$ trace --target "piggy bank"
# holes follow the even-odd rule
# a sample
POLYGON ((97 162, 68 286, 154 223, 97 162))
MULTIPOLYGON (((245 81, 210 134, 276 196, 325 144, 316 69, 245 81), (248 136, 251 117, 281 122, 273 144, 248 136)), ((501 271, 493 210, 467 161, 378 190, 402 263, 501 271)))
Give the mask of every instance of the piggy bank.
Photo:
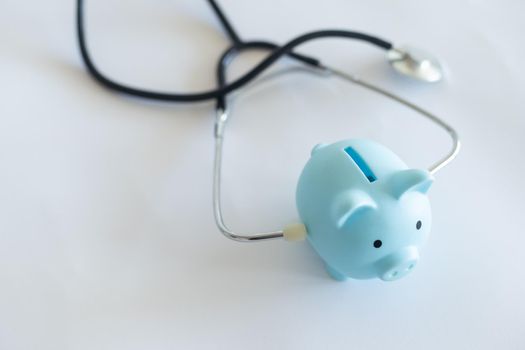
POLYGON ((433 181, 433 177, 427 170, 411 169, 396 155, 386 147, 368 140, 347 140, 328 145, 316 145, 299 179, 296 196, 298 212, 306 230, 307 239, 324 262, 328 273, 337 280, 379 278, 386 281, 396 280, 408 274, 417 265, 420 248, 426 241, 431 227, 431 211, 429 201, 426 194, 433 181))

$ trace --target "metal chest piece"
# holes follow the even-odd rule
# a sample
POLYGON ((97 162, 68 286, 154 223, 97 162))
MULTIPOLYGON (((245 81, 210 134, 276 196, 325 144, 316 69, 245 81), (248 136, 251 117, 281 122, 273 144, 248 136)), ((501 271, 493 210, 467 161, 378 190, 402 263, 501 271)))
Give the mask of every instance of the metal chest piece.
POLYGON ((387 52, 387 58, 392 67, 401 74, 419 80, 427 82, 437 82, 443 79, 444 73, 443 69, 437 58, 426 52, 420 49, 407 46, 402 46, 404 47, 393 48, 387 52))

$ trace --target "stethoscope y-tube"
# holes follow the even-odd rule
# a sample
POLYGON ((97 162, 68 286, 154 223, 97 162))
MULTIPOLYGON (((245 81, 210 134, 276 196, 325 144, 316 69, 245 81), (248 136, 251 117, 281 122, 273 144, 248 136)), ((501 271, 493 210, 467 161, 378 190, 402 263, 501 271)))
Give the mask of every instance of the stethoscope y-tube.
MULTIPOLYGON (((274 49, 271 53, 261 62, 245 74, 233 82, 225 84, 216 89, 195 93, 170 93, 151 91, 128 86, 115 81, 104 75, 95 65, 91 58, 86 41, 84 21, 84 0, 77 0, 77 35, 82 58, 90 74, 102 85, 119 92, 134 96, 163 101, 180 102, 197 102, 220 98, 224 98, 227 94, 244 86, 270 67, 282 56, 288 55, 305 63, 312 66, 321 67, 321 62, 315 59, 291 52, 298 46, 312 40, 324 38, 343 38, 359 40, 369 43, 385 50, 392 50, 392 44, 375 36, 353 31, 337 30, 326 30, 311 32, 298 37, 281 46, 266 42, 241 42, 237 35, 233 34, 233 45, 225 52, 235 51, 239 52, 249 49, 274 49)), ((214 0, 208 0, 229 34, 236 33, 214 0)))

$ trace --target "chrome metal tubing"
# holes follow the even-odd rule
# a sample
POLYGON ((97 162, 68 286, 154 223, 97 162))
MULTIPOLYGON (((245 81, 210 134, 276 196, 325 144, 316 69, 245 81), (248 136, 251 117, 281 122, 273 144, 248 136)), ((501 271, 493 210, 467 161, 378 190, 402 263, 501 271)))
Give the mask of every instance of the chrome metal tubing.
POLYGON ((451 138, 452 142, 452 146, 449 152, 442 158, 428 168, 430 173, 434 174, 452 161, 456 157, 459 152, 461 145, 460 139, 457 131, 442 119, 422 108, 392 93, 365 81, 355 76, 336 69, 323 66, 322 68, 328 72, 340 78, 353 83, 384 96, 409 108, 430 120, 445 130, 451 138))
MULTIPOLYGON (((226 109, 217 108, 216 113, 214 133, 215 143, 215 154, 213 174, 213 205, 216 224, 220 231, 229 239, 239 242, 254 242, 282 238, 284 234, 282 230, 261 233, 247 234, 242 234, 234 232, 225 224, 222 212, 221 191, 221 174, 224 134, 229 115, 226 109)), ((450 136, 452 140, 452 148, 443 158, 439 160, 428 169, 431 174, 434 174, 453 160, 459 152, 461 143, 457 132, 448 124, 442 119, 422 108, 394 94, 365 81, 353 75, 338 70, 324 66, 320 69, 313 70, 319 73, 324 73, 328 76, 333 75, 353 83, 384 96, 407 107, 424 116, 445 130, 450 136)), ((273 76, 262 78, 261 80, 265 80, 273 76)))
POLYGON ((228 114, 227 110, 223 110, 219 108, 216 110, 215 131, 214 129, 215 142, 215 154, 213 176, 213 201, 214 213, 216 224, 219 229, 227 238, 239 242, 256 242, 264 240, 278 239, 283 237, 283 231, 277 231, 253 234, 241 234, 233 232, 225 223, 222 212, 221 191, 221 180, 222 154, 225 126, 228 119, 228 114))

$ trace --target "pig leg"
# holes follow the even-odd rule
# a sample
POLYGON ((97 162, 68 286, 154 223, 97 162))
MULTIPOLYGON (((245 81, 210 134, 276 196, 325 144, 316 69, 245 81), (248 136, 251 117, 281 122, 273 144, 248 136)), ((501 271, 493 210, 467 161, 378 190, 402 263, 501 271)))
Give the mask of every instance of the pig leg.
POLYGON ((325 262, 325 266, 326 270, 330 276, 334 279, 338 281, 345 281, 347 278, 347 276, 336 270, 327 264, 325 262))

